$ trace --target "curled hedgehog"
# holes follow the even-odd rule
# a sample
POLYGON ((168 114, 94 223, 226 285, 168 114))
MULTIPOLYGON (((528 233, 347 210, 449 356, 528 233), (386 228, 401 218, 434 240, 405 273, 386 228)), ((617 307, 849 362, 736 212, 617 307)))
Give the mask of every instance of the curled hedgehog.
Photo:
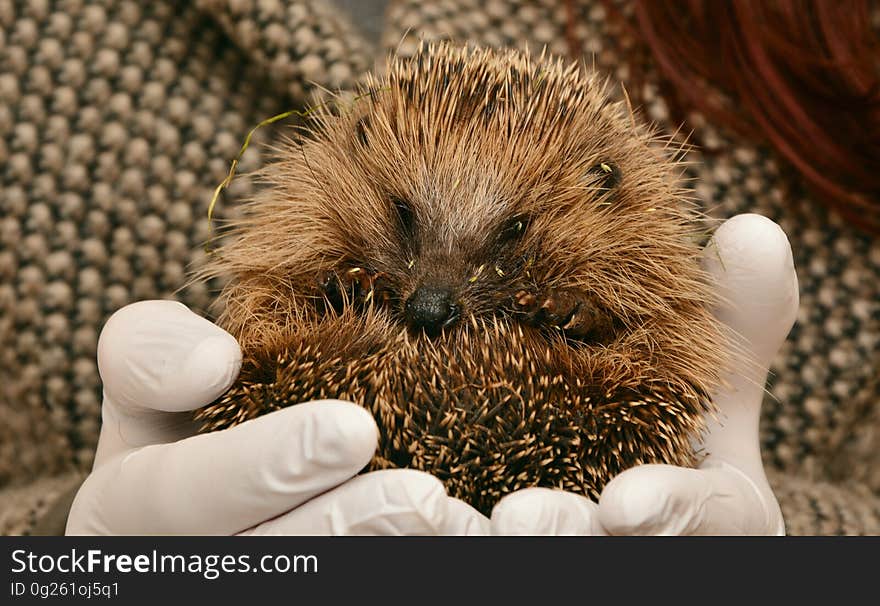
POLYGON ((507 493, 531 486, 559 488, 597 498, 605 483, 623 470, 642 463, 695 464, 693 441, 702 429, 727 354, 721 328, 709 310, 715 298, 709 278, 700 268, 699 217, 680 179, 681 167, 650 128, 638 122, 624 102, 611 100, 601 77, 581 67, 521 53, 440 45, 423 47, 413 59, 391 59, 382 78, 370 77, 350 108, 318 107, 307 126, 281 144, 261 175, 265 185, 248 204, 204 274, 226 278, 218 323, 237 338, 245 355, 242 373, 230 392, 196 414, 206 431, 224 428, 280 408, 313 399, 336 398, 355 402, 372 411, 380 431, 380 445, 368 469, 399 467, 420 469, 441 478, 450 493, 486 513, 507 493))

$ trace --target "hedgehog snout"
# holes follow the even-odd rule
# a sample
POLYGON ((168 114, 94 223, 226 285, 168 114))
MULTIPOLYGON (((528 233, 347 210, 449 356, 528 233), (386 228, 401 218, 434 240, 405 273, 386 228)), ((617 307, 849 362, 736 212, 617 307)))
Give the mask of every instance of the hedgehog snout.
POLYGON ((406 301, 404 307, 404 317, 408 326, 413 330, 422 331, 431 336, 436 336, 445 328, 452 326, 461 318, 461 305, 457 302, 452 289, 446 286, 430 284, 425 284, 418 287, 406 301))

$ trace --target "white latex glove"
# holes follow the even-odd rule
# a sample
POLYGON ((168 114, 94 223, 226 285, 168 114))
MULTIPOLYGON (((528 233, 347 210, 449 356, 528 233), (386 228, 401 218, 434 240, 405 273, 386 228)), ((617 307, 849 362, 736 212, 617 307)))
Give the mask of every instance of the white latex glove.
POLYGON ((230 386, 240 371, 241 353, 235 338, 175 301, 145 301, 122 308, 109 319, 98 342, 98 365, 104 386, 103 423, 93 469, 77 494, 68 519, 66 534, 478 534, 488 532, 488 520, 464 503, 448 497, 439 479, 413 470, 380 471, 353 477, 371 459, 379 437, 373 417, 358 405, 336 401, 311 402, 290 407, 227 430, 197 436, 190 411, 211 402, 230 386))
POLYGON ((741 214, 726 221, 717 231, 703 253, 704 267, 715 277, 727 302, 716 311, 716 316, 737 335, 736 341, 751 356, 731 368, 725 377, 728 385, 713 397, 719 412, 717 421, 710 419, 708 430, 699 446, 709 454, 697 470, 665 465, 645 465, 626 470, 607 484, 597 504, 581 496, 561 491, 535 488, 518 491, 502 499, 492 512, 491 525, 492 534, 669 534, 784 534, 784 524, 778 503, 767 481, 761 460, 758 429, 761 403, 769 365, 793 325, 798 310, 798 286, 789 242, 780 228, 768 218, 753 214, 741 214))

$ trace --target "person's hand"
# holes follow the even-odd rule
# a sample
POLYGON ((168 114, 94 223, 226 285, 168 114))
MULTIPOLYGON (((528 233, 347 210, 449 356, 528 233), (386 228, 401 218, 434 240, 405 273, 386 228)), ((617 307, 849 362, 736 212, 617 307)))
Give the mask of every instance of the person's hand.
POLYGON ((784 534, 784 524, 778 503, 766 479, 761 458, 758 431, 760 409, 769 365, 794 323, 798 306, 798 286, 790 246, 784 233, 775 223, 759 215, 745 214, 730 219, 719 228, 703 253, 704 267, 715 277, 725 302, 715 314, 729 328, 737 346, 748 353, 725 374, 726 385, 713 398, 718 410, 717 420, 710 418, 707 431, 698 447, 708 454, 697 470, 665 465, 644 465, 627 470, 610 481, 602 493, 598 504, 574 493, 538 488, 526 489, 508 495, 497 504, 491 515, 492 534, 667 534, 784 534))
POLYGON ((489 521, 464 503, 448 497, 439 479, 414 470, 388 470, 354 476, 368 463, 377 445, 378 433, 373 417, 358 405, 337 401, 309 402, 281 410, 226 430, 197 436, 190 411, 214 401, 237 379, 242 355, 234 337, 173 301, 145 301, 122 308, 109 319, 98 342, 98 364, 104 387, 103 422, 93 470, 79 490, 68 517, 66 534, 485 534, 489 521))

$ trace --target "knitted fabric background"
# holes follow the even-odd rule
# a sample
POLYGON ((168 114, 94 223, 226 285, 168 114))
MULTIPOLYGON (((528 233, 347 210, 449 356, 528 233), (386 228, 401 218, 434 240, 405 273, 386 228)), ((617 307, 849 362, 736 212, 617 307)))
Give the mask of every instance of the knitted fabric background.
MULTIPOLYGON (((214 291, 206 284, 186 284, 189 271, 200 264, 209 230, 206 212, 214 187, 223 179, 248 130, 264 118, 304 103, 321 89, 350 88, 377 55, 330 2, 315 0, 195 0, 191 2, 86 0, 0 0, 0 341, 0 533, 28 533, 57 497, 90 468, 100 422, 100 384, 95 361, 97 336, 108 315, 138 299, 174 297, 205 313, 214 291)), ((880 533, 880 400, 877 379, 880 357, 880 243, 847 226, 811 200, 766 149, 731 138, 692 115, 690 122, 708 153, 691 152, 696 192, 712 216, 722 219, 740 212, 759 212, 778 222, 790 237, 801 286, 801 311, 795 328, 776 360, 764 405, 761 435, 768 473, 781 502, 790 533, 880 533)), ((419 38, 450 38, 479 44, 542 47, 567 56, 564 4, 550 1, 404 0, 390 5, 380 50, 412 54, 419 38)), ((630 74, 626 42, 597 2, 578 1, 576 37, 598 68, 626 82, 630 74)), ((235 202, 251 191, 247 173, 261 165, 260 146, 252 145, 237 178, 218 204, 217 220, 235 214, 235 202)), ((655 85, 640 91, 648 117, 674 132, 655 85)))
MULTIPOLYGON (((81 473, 90 469, 100 423, 100 385, 95 358, 98 333, 109 315, 129 302, 151 298, 177 298, 203 313, 214 296, 204 283, 183 288, 190 270, 200 264, 208 236, 207 205, 249 129, 265 117, 302 104, 316 87, 349 88, 370 63, 370 51, 340 15, 326 2, 238 1, 165 2, 0 0, 0 170, 3 176, 0 203, 0 420, 0 517, 0 531, 21 533, 35 516, 22 510, 44 509, 71 480, 64 477, 34 489, 23 484, 69 472, 81 473)), ((244 158, 239 177, 218 205, 217 221, 250 187, 246 174, 260 165, 259 146, 254 144, 244 158)))

